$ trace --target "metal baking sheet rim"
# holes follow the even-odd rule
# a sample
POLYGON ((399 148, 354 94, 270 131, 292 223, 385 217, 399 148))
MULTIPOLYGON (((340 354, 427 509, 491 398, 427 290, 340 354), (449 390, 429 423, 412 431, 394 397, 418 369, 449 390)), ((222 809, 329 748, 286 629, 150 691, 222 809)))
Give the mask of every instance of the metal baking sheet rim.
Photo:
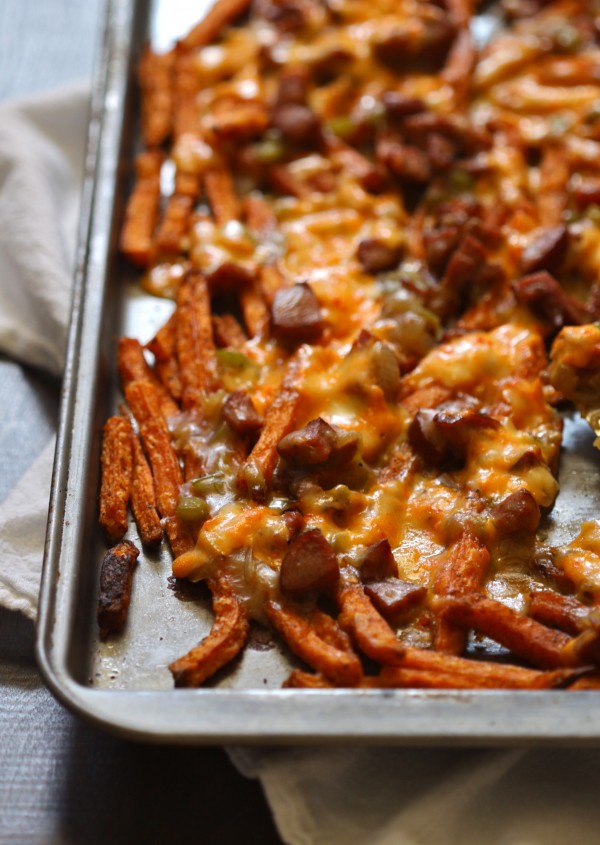
POLYGON ((142 4, 133 0, 106 0, 104 24, 94 82, 71 319, 37 625, 37 659, 44 679, 57 698, 76 713, 103 728, 128 738, 163 743, 195 744, 218 743, 272 744, 349 743, 398 745, 583 744, 600 741, 600 713, 595 692, 533 691, 351 690, 247 690, 213 689, 156 691, 95 689, 77 680, 70 655, 73 621, 77 611, 77 591, 83 572, 82 528, 86 503, 86 486, 98 365, 100 322, 107 272, 126 99, 131 77, 131 38, 142 4))

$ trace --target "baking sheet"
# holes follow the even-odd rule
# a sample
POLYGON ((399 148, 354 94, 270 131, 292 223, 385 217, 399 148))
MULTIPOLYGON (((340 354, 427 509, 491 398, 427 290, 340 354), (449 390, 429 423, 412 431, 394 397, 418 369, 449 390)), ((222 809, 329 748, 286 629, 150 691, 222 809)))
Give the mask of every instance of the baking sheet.
MULTIPOLYGON (((137 102, 133 71, 142 45, 148 36, 161 50, 191 25, 201 11, 199 4, 159 0, 150 5, 132 0, 108 0, 93 97, 88 160, 69 347, 39 614, 38 658, 47 683, 68 706, 105 727, 124 734, 165 742, 383 742, 388 743, 432 742, 580 741, 600 738, 600 714, 596 712, 597 693, 409 690, 280 690, 294 660, 266 631, 256 628, 241 658, 201 690, 174 690, 167 664, 197 643, 211 627, 210 599, 197 588, 176 592, 171 576, 169 552, 143 553, 135 574, 128 624, 124 635, 99 643, 95 618, 99 572, 106 546, 96 523, 100 434, 105 418, 116 410, 120 400, 115 367, 116 340, 125 333, 146 342, 165 319, 174 305, 141 292, 135 274, 118 256, 115 248, 135 150, 137 102)), ((561 471, 561 492, 546 527, 549 542, 562 542, 576 534, 582 520, 596 517, 600 493, 599 459, 588 427, 574 414, 567 417, 561 471)), ((477 37, 485 41, 495 24, 493 14, 479 20, 477 37)))

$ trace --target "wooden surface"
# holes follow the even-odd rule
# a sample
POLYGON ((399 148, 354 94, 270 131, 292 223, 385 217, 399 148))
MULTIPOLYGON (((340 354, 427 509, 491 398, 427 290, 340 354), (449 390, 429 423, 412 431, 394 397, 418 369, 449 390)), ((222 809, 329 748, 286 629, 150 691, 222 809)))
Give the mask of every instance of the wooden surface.
MULTIPOLYGON (((247 842, 269 845, 280 843, 259 785, 240 776, 221 749, 156 747, 130 743, 92 729, 64 710, 44 687, 34 662, 34 631, 32 623, 19 615, 0 609, 0 842, 22 845, 86 845, 201 842, 213 845, 247 842)), ((0 99, 41 91, 90 75, 100 10, 100 0, 0 0, 0 99)), ((0 357, 0 502, 47 441, 53 428, 57 411, 59 382, 0 357)))

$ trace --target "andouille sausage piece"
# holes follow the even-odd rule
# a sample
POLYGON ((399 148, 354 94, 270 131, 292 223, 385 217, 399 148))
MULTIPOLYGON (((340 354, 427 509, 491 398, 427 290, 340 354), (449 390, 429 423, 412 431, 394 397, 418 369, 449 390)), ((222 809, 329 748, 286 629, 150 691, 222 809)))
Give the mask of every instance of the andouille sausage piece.
POLYGON ((280 584, 283 592, 290 595, 301 596, 311 592, 325 591, 336 585, 339 579, 339 567, 336 555, 327 540, 317 528, 313 528, 298 535, 291 543, 286 554, 283 559, 280 572, 280 584))
POLYGON ((398 264, 402 256, 403 250, 402 245, 396 245, 387 243, 381 239, 373 238, 365 238, 359 242, 357 249, 357 258, 363 270, 367 273, 373 274, 384 271, 394 269, 398 264))
POLYGON ((358 564, 361 580, 364 582, 380 582, 397 575, 398 569, 389 541, 385 538, 366 548, 358 564))
POLYGON ((584 305, 580 303, 567 293, 556 279, 546 271, 541 271, 524 277, 513 283, 512 287, 518 301, 528 306, 537 316, 549 321, 552 326, 557 329, 561 328, 565 325, 579 325, 589 322, 589 315, 584 305))
POLYGON ((97 611, 97 618, 100 631, 100 636, 103 640, 109 633, 122 631, 125 626, 130 601, 133 572, 140 552, 132 542, 125 540, 108 550, 103 560, 100 578, 100 592, 97 611))
POLYGON ((323 319, 317 298, 308 284, 300 283, 291 287, 280 289, 275 295, 271 311, 273 334, 280 340, 291 345, 316 342, 323 332, 323 319))
POLYGON ((364 591, 376 608, 384 618, 392 620, 420 605, 425 599, 428 589, 422 585, 408 582, 396 577, 391 577, 384 580, 370 583, 364 586, 364 591))
POLYGON ((223 404, 222 411, 222 416, 226 423, 237 433, 241 435, 256 434, 260 431, 263 425, 263 419, 256 409, 249 394, 243 390, 237 390, 230 394, 223 404))
POLYGON ((329 458, 336 444, 338 438, 337 431, 320 417, 311 421, 304 427, 291 432, 281 439, 277 445, 277 449, 281 457, 293 464, 310 465, 322 463, 329 458))

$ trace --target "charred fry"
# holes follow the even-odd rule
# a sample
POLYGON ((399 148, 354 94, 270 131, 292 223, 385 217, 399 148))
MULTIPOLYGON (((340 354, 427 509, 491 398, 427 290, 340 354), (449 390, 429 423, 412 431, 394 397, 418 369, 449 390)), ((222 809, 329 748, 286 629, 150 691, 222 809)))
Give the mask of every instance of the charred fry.
POLYGON ((125 627, 130 600, 133 575, 139 553, 134 544, 126 540, 111 548, 107 553, 103 560, 100 578, 100 593, 98 602, 97 617, 101 638, 105 638, 110 633, 120 633, 125 627))

